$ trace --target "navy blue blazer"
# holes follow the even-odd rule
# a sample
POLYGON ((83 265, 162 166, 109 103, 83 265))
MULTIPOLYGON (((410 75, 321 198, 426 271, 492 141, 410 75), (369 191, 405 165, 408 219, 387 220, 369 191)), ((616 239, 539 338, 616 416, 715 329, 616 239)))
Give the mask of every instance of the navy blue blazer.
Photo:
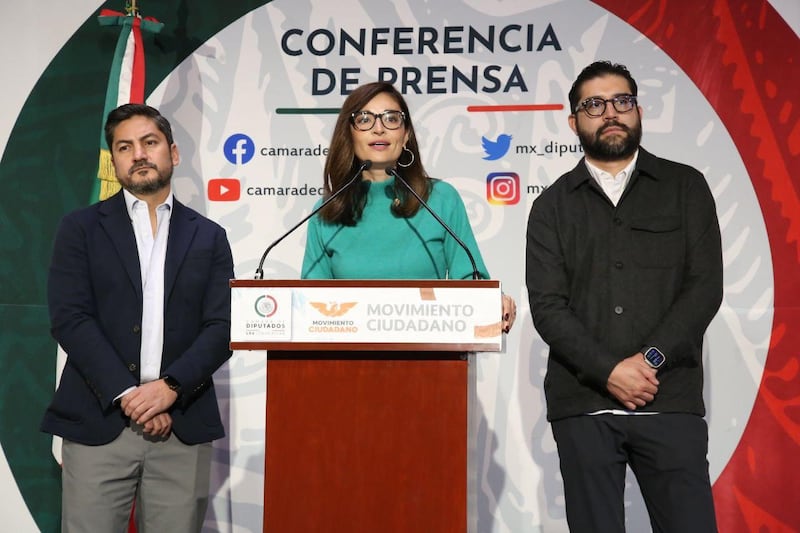
MULTIPOLYGON (((105 444, 116 438, 126 425, 126 418, 114 400, 121 392, 139 383, 141 328, 143 299, 139 261, 133 228, 121 192, 106 200, 68 214, 62 220, 57 231, 48 279, 48 300, 52 335, 68 355, 60 383, 42 421, 41 430, 76 442, 93 445, 105 444)), ((161 374, 173 376, 182 385, 182 395, 170 410, 174 435, 187 444, 206 442, 225 436, 211 375, 230 357, 230 299, 229 280, 234 277, 232 256, 225 229, 175 200, 172 207, 165 265, 164 337, 161 374)))

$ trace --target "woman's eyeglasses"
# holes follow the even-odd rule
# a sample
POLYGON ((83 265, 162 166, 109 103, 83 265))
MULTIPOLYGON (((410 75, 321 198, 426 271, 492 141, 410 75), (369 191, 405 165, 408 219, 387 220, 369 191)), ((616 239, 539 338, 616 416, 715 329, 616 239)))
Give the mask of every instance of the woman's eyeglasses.
POLYGON ((395 130, 403 126, 405 120, 405 116, 404 112, 395 110, 388 110, 378 114, 368 111, 364 111, 356 112, 351 114, 351 121, 354 127, 361 131, 367 131, 373 128, 377 119, 380 119, 384 128, 391 130, 395 130))

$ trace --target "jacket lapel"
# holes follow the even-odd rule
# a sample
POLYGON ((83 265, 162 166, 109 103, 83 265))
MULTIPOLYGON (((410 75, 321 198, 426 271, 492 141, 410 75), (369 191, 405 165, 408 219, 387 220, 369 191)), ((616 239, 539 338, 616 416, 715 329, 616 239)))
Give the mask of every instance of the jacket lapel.
POLYGON ((164 278, 164 289, 165 299, 169 296, 172 290, 181 265, 184 260, 197 229, 196 219, 198 215, 173 198, 173 209, 170 219, 170 224, 166 255, 164 278))
POLYGON ((140 299, 142 298, 142 289, 141 274, 138 255, 138 251, 132 224, 127 210, 122 192, 120 191, 107 200, 101 203, 98 208, 100 224, 109 236, 111 243, 132 283, 135 288, 140 299))

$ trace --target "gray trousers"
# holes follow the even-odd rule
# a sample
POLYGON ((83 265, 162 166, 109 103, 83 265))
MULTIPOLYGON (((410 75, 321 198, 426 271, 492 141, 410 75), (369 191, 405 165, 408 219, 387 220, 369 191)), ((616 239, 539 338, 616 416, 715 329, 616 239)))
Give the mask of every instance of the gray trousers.
POLYGON ((190 532, 200 531, 208 505, 212 444, 186 445, 173 434, 166 438, 155 438, 145 435, 139 426, 134 424, 108 445, 90 446, 64 440, 62 451, 63 464, 62 477, 62 533, 126 533, 134 498, 137 533, 190 532))

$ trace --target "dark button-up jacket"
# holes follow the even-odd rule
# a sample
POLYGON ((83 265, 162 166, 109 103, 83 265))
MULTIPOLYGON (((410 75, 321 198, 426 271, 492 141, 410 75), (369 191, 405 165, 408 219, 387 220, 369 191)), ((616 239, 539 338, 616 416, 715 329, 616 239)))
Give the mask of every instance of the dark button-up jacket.
POLYGON ((620 361, 650 346, 656 346, 666 355, 667 363, 658 371, 659 393, 642 411, 705 413, 702 395, 702 337, 722 301, 722 261, 720 233, 713 196, 702 174, 689 166, 659 158, 640 148, 636 167, 616 208, 590 174, 583 160, 544 191, 533 203, 527 228, 526 279, 534 325, 550 349, 545 385, 549 421, 599 410, 623 408, 606 389, 609 374, 620 361))

